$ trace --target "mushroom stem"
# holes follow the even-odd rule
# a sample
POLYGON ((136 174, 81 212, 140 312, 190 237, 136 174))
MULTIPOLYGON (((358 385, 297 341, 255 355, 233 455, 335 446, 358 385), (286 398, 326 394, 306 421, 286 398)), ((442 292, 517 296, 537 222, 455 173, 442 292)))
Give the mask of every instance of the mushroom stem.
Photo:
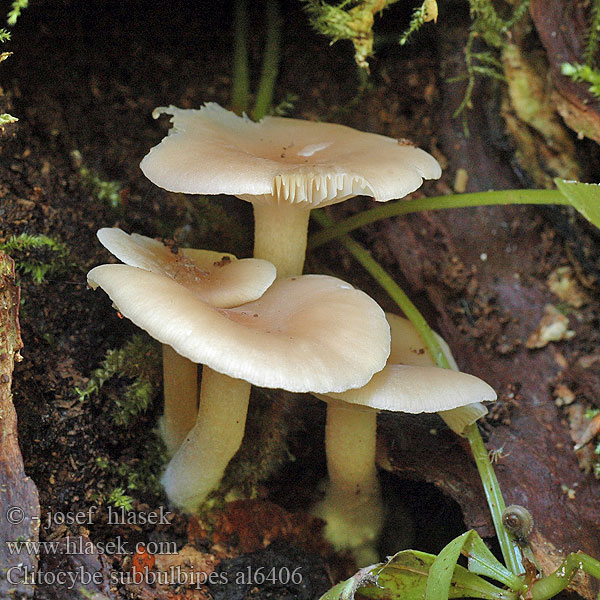
POLYGON ((198 402, 197 365, 188 359, 180 355, 169 345, 163 343, 163 378, 164 400, 164 412, 160 426, 161 434, 167 448, 167 455, 172 458, 196 420, 198 402))
POLYGON ((250 383, 229 377, 203 366, 199 408, 196 423, 167 467, 162 479, 167 495, 171 502, 188 512, 195 511, 209 493, 217 487, 229 462, 240 447, 244 433, 250 393, 250 383))
POLYGON ((326 521, 325 536, 337 550, 351 550, 359 567, 376 562, 378 558, 375 546, 383 525, 384 514, 375 461, 376 445, 376 425, 377 411, 369 408, 352 408, 329 401, 327 411, 326 436, 326 449, 329 480, 327 484, 325 497, 313 509, 314 514, 326 521))
POLYGON ((254 257, 268 260, 276 266, 278 279, 300 275, 302 272, 306 253, 308 225, 310 212, 309 208, 283 202, 277 206, 255 203, 254 208, 255 230, 254 257))

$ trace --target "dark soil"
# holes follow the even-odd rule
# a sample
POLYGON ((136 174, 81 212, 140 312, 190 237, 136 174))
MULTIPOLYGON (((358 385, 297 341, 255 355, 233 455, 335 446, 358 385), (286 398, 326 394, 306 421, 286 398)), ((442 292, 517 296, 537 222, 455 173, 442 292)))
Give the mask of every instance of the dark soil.
MULTIPOLYGON (((23 13, 6 48, 15 53, 0 66, 4 95, 0 97, 0 110, 19 117, 0 137, 0 244, 17 234, 44 234, 67 245, 68 255, 40 284, 17 268, 25 262, 54 260, 45 249, 13 254, 22 296, 20 319, 24 349, 14 372, 13 398, 18 417, 18 438, 27 474, 37 485, 41 510, 40 540, 51 541, 77 536, 98 546, 88 558, 55 551, 40 555, 40 573, 79 568, 104 575, 86 588, 112 598, 315 598, 355 569, 349 560, 335 556, 319 535, 320 523, 303 513, 317 493, 316 484, 325 472, 322 439, 324 411, 315 400, 300 408, 286 395, 252 397, 254 414, 287 414, 287 446, 281 446, 259 500, 237 503, 197 519, 171 513, 168 525, 109 524, 108 498, 117 487, 133 498, 133 509, 141 513, 160 509, 167 501, 154 483, 161 469, 153 430, 161 410, 159 381, 154 404, 131 425, 114 424, 114 402, 129 381, 111 381, 104 390, 81 401, 78 396, 109 349, 123 346, 137 329, 117 315, 104 295, 86 288, 86 271, 112 259, 94 236, 99 227, 118 227, 185 246, 214 248, 247 257, 251 251, 251 211, 238 199, 204 199, 168 193, 146 181, 138 167, 141 157, 167 133, 166 119, 155 122, 150 115, 156 106, 198 107, 209 100, 228 105, 232 54, 231 8, 227 3, 38 1, 23 13), (152 586, 111 579, 111 574, 131 574, 143 556, 98 552, 103 545, 120 539, 130 551, 137 543, 170 542, 207 571, 300 565, 307 575, 301 587, 152 586), (121 206, 111 207, 80 172, 81 163, 104 180, 119 181, 121 206), (95 505, 94 517, 82 523, 62 523, 61 514, 88 510, 95 505), (127 489, 129 473, 141 473, 134 489, 127 489), (289 449, 296 462, 280 461, 289 449)), ((600 557, 600 483, 581 470, 571 445, 569 413, 555 405, 552 391, 561 381, 573 388, 582 407, 600 406, 599 360, 582 370, 580 359, 596 355, 600 335, 596 281, 600 266, 596 232, 570 213, 508 207, 428 214, 376 224, 357 233, 449 342, 461 368, 484 378, 498 390, 499 400, 484 425, 490 449, 505 449, 497 473, 508 500, 529 506, 537 522, 535 549, 549 567, 561 553, 580 549, 600 557), (547 289, 546 276, 558 266, 573 265, 592 300, 582 308, 568 311, 575 338, 531 352, 523 344, 541 318, 545 303, 560 303, 547 289)), ((457 168, 469 171, 468 191, 519 187, 527 170, 517 162, 495 107, 502 92, 489 84, 479 85, 470 121, 471 138, 464 138, 461 124, 450 117, 463 92, 442 77, 460 66, 469 15, 461 3, 435 32, 430 28, 409 47, 383 46, 372 64, 371 88, 357 101, 358 78, 348 45, 332 45, 311 31, 297 2, 284 3, 285 30, 275 103, 294 93, 297 97, 290 116, 335 121, 398 138, 406 136, 447 163, 442 181, 426 183, 418 193, 436 195, 450 191, 457 168)), ((413 528, 405 544, 435 553, 468 525, 489 538, 493 532, 479 481, 465 444, 443 428, 441 420, 386 417, 381 420, 384 489, 395 514, 408 514, 406 522, 388 524, 393 533, 413 528)), ((372 294, 389 311, 394 305, 334 243, 309 256, 307 271, 333 272, 372 294)), ((263 26, 260 5, 252 11, 250 56, 254 75, 259 73, 263 26)), ((381 30, 384 34, 404 30, 410 9, 393 7, 381 30)), ((47 582, 37 588, 36 598, 78 598, 78 592, 47 582)), ((370 199, 357 199, 331 210, 336 218, 369 206, 370 199)), ((588 165, 599 165, 596 145, 575 140, 588 165)), ((389 534, 383 552, 399 550, 389 534)), ((27 585, 17 593, 32 596, 36 587, 27 585)), ((578 586, 578 593, 592 598, 589 588, 578 586)))

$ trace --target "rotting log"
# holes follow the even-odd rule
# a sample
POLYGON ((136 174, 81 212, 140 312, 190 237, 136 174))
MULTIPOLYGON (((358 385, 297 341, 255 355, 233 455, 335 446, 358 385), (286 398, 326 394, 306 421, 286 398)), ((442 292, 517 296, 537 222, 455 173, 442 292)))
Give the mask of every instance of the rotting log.
POLYGON ((546 51, 552 81, 555 91, 553 99, 559 113, 571 129, 600 143, 600 103, 590 94, 586 83, 577 83, 561 74, 561 64, 566 63, 584 63, 583 54, 588 23, 589 4, 568 0, 531 0, 530 12, 540 39, 546 51))
POLYGON ((15 360, 19 360, 19 351, 22 347, 18 317, 20 291, 15 282, 14 262, 0 251, 0 523, 0 599, 12 599, 32 597, 35 587, 24 578, 33 578, 37 565, 36 553, 29 551, 11 552, 8 541, 38 541, 40 510, 37 490, 32 480, 25 475, 17 434, 17 419, 11 393, 12 375, 15 360))
MULTIPOLYGON (((572 342, 552 343, 538 350, 526 349, 525 342, 541 320, 546 304, 557 304, 561 301, 549 291, 546 279, 549 270, 568 261, 565 248, 568 237, 556 228, 557 217, 571 229, 580 229, 579 245, 583 245, 588 224, 576 218, 570 220, 565 209, 555 209, 551 224, 542 209, 508 206, 422 213, 377 224, 367 233, 388 249, 388 269, 401 273, 408 283, 410 295, 431 308, 433 325, 449 343, 460 367, 486 380, 497 390, 499 399, 484 427, 489 451, 498 451, 496 470, 507 503, 523 504, 532 512, 536 526, 531 545, 545 573, 553 572, 568 553, 579 550, 600 558, 600 482, 581 471, 574 451, 566 413, 556 405, 551 391, 585 348, 595 348, 594 317, 600 310, 597 297, 582 311, 571 311, 570 326, 577 334, 572 342)), ((427 425, 382 422, 387 454, 381 462, 400 476, 430 480, 461 505, 467 527, 475 527, 483 535, 490 535, 490 522, 477 477, 466 449, 449 435, 430 436, 427 425)), ((468 113, 470 137, 464 135, 460 120, 452 120, 452 110, 461 100, 461 87, 442 82, 444 101, 440 115, 440 148, 448 160, 451 177, 460 167, 468 174, 467 192, 522 187, 506 145, 500 143, 505 135, 501 121, 490 119, 494 97, 488 82, 479 82, 473 97, 474 109, 468 113)), ((465 45, 446 30, 440 54, 446 59, 446 76, 455 75, 462 62, 459 50, 465 45)), ((590 600, 597 598, 597 581, 578 575, 569 589, 590 600)), ((592 246, 587 253, 598 255, 592 246)))

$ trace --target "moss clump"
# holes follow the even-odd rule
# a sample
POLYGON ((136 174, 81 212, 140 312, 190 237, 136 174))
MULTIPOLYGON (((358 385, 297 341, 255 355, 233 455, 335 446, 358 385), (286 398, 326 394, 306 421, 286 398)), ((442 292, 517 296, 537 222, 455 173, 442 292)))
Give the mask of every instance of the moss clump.
POLYGON ((86 387, 82 389, 75 388, 80 400, 84 401, 101 390, 108 381, 114 378, 126 381, 123 388, 106 392, 114 403, 112 417, 116 425, 126 426, 131 424, 135 417, 146 410, 157 396, 162 376, 160 354, 160 349, 156 343, 145 335, 138 334, 133 336, 122 348, 109 350, 101 364, 93 373, 86 387))
POLYGON ((358 66, 368 71, 369 67, 367 59, 373 54, 373 27, 375 15, 398 0, 345 0, 335 5, 329 4, 321 0, 304 0, 311 24, 316 31, 332 39, 332 43, 345 39, 352 41, 355 51, 355 60, 358 66))
POLYGON ((571 64, 569 63, 563 63, 561 66, 561 73, 576 82, 582 82, 588 84, 588 91, 596 98, 600 98, 600 71, 586 64, 583 65, 578 63, 571 64))
POLYGON ((425 23, 432 21, 437 22, 438 10, 437 2, 434 0, 424 0, 423 3, 414 10, 408 28, 402 35, 398 43, 402 46, 406 44, 411 36, 422 28, 425 23))
MULTIPOLYGON (((120 348, 109 350, 100 365, 93 373, 85 389, 75 389, 81 401, 86 401, 92 396, 102 392, 103 396, 112 401, 111 417, 116 425, 124 427, 132 426, 136 421, 136 417, 147 410, 159 393, 162 377, 160 346, 146 335, 136 334, 120 348)), ((95 464, 103 473, 102 490, 112 490, 108 492, 100 491, 96 493, 95 500, 112 504, 129 510, 134 499, 147 496, 162 497, 163 492, 160 482, 160 475, 166 462, 166 447, 156 433, 149 431, 134 456, 128 456, 117 461, 106 456, 100 456, 95 459, 95 464)))
POLYGON ((71 158, 81 177, 83 183, 100 202, 108 205, 113 209, 117 210, 122 208, 122 186, 120 182, 104 180, 97 171, 90 168, 84 164, 81 154, 78 150, 71 151, 71 158))
POLYGON ((466 72, 462 75, 451 79, 451 81, 467 81, 465 93, 461 102, 453 115, 455 117, 462 115, 465 133, 468 133, 465 117, 465 111, 471 108, 472 95, 476 80, 479 75, 503 81, 505 80, 502 64, 499 59, 498 52, 504 48, 509 38, 510 30, 524 18, 529 6, 529 0, 522 0, 515 6, 504 5, 505 10, 501 13, 490 0, 469 0, 470 14, 472 20, 469 35, 465 49, 465 58, 466 72), (478 40, 482 41, 486 47, 479 49, 475 46, 478 40))
POLYGON ((47 277, 55 275, 66 270, 69 265, 68 260, 69 252, 65 244, 45 235, 34 235, 23 233, 17 236, 13 236, 5 242, 0 244, 0 250, 13 258, 17 272, 22 276, 28 276, 37 284, 43 283, 47 277))
POLYGON ((28 0, 14 0, 13 2, 7 18, 7 22, 9 26, 14 26, 18 19, 21 14, 22 10, 28 7, 28 0))
POLYGON ((164 494, 160 480, 160 475, 167 461, 165 446, 161 439, 153 432, 139 450, 140 458, 130 458, 121 462, 116 462, 106 457, 96 457, 96 464, 104 474, 104 487, 111 490, 110 493, 97 492, 95 500, 108 502, 117 507, 122 507, 129 511, 135 499, 146 500, 151 496, 158 498, 163 498, 164 494))

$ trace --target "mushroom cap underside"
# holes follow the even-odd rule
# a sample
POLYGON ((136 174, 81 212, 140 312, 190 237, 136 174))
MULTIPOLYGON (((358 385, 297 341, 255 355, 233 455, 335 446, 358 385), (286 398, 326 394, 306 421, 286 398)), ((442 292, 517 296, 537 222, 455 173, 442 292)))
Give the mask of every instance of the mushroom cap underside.
POLYGON ((357 195, 368 195, 379 201, 401 198, 417 189, 424 179, 440 178, 441 168, 435 159, 425 151, 385 136, 359 131, 342 125, 268 116, 256 123, 245 117, 240 117, 214 103, 209 103, 199 110, 170 107, 156 109, 155 114, 166 113, 172 115, 173 127, 167 136, 145 156, 140 165, 145 175, 157 185, 170 191, 194 194, 231 194, 252 202, 285 202, 313 208, 335 203, 357 195))

